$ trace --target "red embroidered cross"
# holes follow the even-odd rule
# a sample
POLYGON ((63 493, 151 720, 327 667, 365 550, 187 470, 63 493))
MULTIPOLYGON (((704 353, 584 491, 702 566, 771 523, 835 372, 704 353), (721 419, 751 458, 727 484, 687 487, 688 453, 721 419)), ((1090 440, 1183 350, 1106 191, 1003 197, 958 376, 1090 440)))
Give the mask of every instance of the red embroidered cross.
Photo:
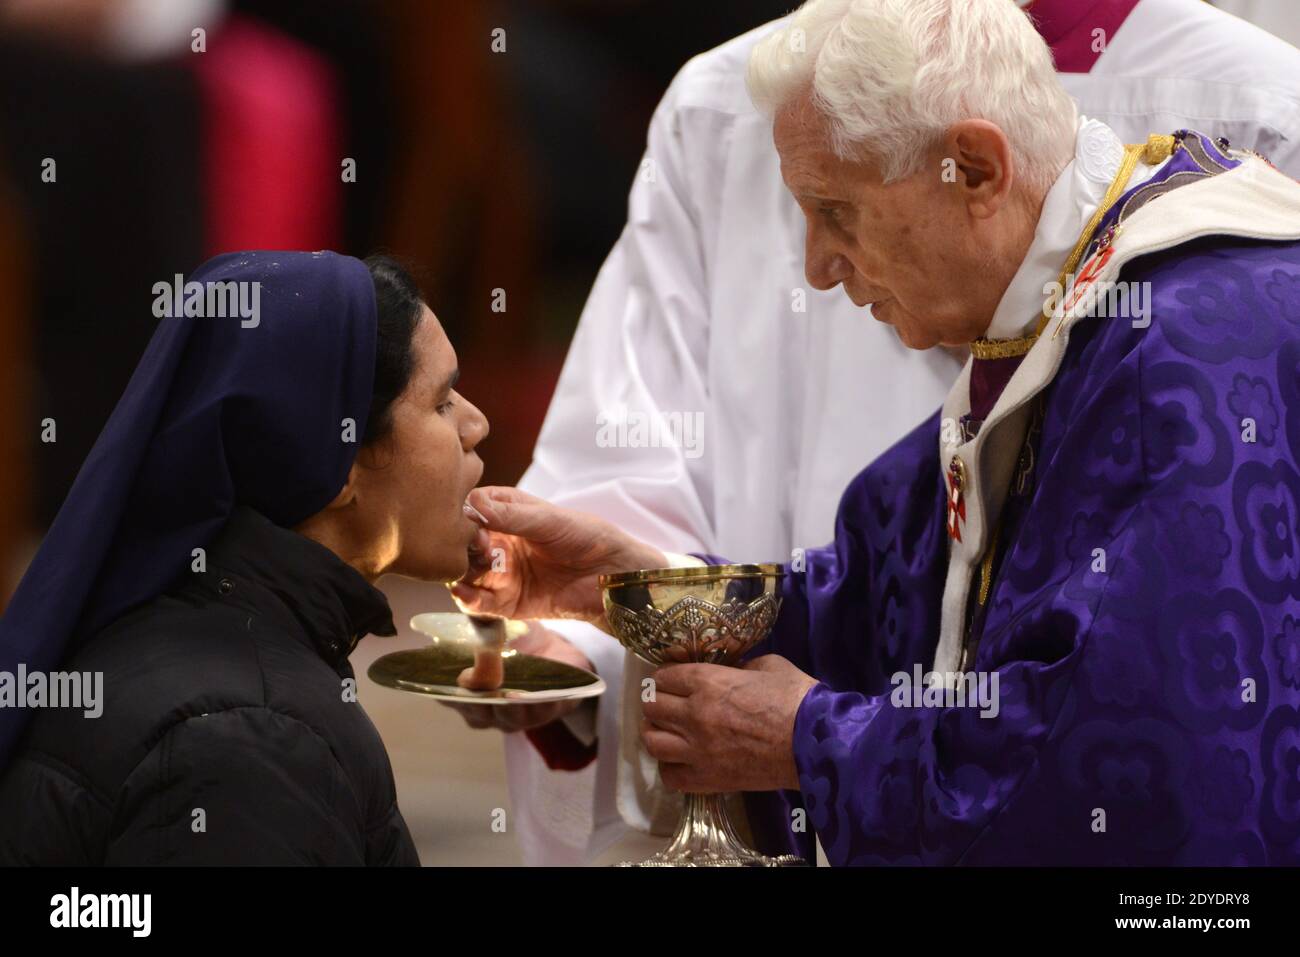
POLYGON ((947 504, 948 524, 948 529, 951 539, 961 542, 961 523, 965 521, 966 513, 964 498, 964 468, 959 457, 954 456, 950 463, 946 477, 948 482, 949 492, 947 504))
POLYGON ((1091 258, 1083 267, 1077 278, 1069 296, 1062 310, 1063 315, 1068 315, 1070 311, 1079 301, 1087 290, 1094 282, 1114 254, 1114 245, 1108 245, 1091 258))

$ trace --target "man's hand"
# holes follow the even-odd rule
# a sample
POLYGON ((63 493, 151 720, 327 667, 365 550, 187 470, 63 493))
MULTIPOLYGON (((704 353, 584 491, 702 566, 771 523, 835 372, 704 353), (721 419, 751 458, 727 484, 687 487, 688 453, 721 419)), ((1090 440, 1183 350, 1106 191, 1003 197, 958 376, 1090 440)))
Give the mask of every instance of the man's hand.
POLYGON ((654 700, 644 704, 641 738, 648 753, 659 761, 660 776, 669 789, 694 793, 798 789, 799 783, 793 752, 794 719, 805 694, 818 682, 782 657, 768 654, 737 668, 706 664, 685 664, 662 667, 654 675, 654 700))
POLYGON ((474 489, 468 500, 487 522, 471 548, 471 570, 450 589, 461 610, 495 614, 513 618, 580 618, 604 628, 606 623, 598 582, 600 574, 664 566, 667 561, 662 552, 634 538, 607 521, 577 511, 561 508, 514 488, 491 487, 474 489))
MULTIPOLYGON (((560 718, 577 708, 582 701, 543 702, 523 705, 491 705, 444 701, 440 702, 460 713, 469 727, 477 729, 493 728, 506 732, 521 731, 542 726, 560 718)), ((535 622, 529 622, 529 631, 509 645, 518 652, 551 659, 591 671, 594 667, 585 655, 565 638, 535 622)), ((501 676, 486 656, 476 655, 475 666, 462 672, 459 683, 464 687, 495 688, 501 685, 501 676)))

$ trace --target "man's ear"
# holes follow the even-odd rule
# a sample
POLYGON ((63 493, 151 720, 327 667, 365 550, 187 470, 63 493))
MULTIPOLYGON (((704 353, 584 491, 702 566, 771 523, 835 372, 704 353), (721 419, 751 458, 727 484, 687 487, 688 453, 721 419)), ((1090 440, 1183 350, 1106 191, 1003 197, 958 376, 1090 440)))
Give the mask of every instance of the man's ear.
POLYGON ((986 219, 994 215, 1007 200, 1014 182, 1015 172, 1010 143, 1000 127, 986 120, 971 119, 959 122, 950 127, 945 137, 944 148, 955 161, 961 175, 957 183, 962 191, 962 198, 972 217, 986 219))

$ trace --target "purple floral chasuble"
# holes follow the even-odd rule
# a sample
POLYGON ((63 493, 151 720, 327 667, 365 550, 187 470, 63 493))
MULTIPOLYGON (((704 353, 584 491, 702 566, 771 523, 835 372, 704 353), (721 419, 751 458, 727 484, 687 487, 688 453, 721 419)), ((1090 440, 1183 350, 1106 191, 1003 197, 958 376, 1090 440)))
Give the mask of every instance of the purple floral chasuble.
POLYGON ((755 653, 779 653, 821 681, 802 702, 793 733, 801 791, 747 796, 756 834, 769 851, 792 847, 811 860, 813 830, 833 864, 1279 865, 1300 863, 1300 243, 1210 236, 1130 261, 1120 278, 1150 284, 1150 324, 1094 318, 1075 324, 1063 364, 1043 395, 1033 472, 1005 505, 992 589, 973 627, 973 672, 998 678, 996 715, 976 706, 916 706, 891 677, 929 668, 936 650, 948 550, 937 414, 865 469, 841 498, 833 544, 805 554, 805 571, 787 573, 783 607, 773 636, 755 653), (791 833, 791 804, 806 807, 808 831, 791 833))

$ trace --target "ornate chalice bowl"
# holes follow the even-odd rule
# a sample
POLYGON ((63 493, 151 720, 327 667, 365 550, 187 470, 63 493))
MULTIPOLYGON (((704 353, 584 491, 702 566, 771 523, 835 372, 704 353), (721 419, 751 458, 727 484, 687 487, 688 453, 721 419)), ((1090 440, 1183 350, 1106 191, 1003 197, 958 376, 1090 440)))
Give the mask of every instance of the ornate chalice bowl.
MULTIPOLYGON (((601 576, 600 583, 609 628, 621 643, 644 661, 655 666, 677 663, 708 663, 733 666, 772 630, 780 605, 779 585, 784 571, 780 565, 719 565, 685 568, 644 570, 601 576)), ((739 838, 726 812, 724 794, 685 794, 685 808, 669 846, 641 866, 780 866, 805 864, 801 859, 788 855, 775 858, 762 855, 739 838)))

